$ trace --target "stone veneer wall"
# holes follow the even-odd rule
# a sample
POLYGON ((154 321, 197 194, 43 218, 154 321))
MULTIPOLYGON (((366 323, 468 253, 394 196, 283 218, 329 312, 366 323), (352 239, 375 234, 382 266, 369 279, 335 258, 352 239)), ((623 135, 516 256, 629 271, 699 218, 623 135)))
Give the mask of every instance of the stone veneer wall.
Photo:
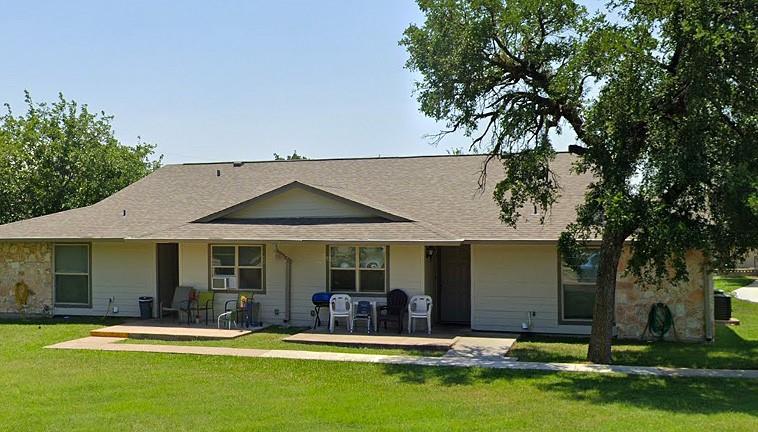
POLYGON ((20 312, 15 299, 15 287, 18 282, 24 282, 30 290, 25 313, 34 314, 45 314, 52 310, 53 301, 52 284, 52 243, 16 243, 0 242, 0 314, 5 313, 16 314, 20 312))
MULTIPOLYGON (((646 326, 649 313, 652 305, 659 302, 665 303, 670 309, 674 318, 674 325, 679 338, 683 340, 698 341, 704 340, 706 335, 705 310, 704 298, 707 288, 703 265, 702 255, 696 252, 691 252, 686 255, 689 274, 689 281, 680 283, 675 286, 669 283, 664 283, 660 287, 639 285, 635 279, 622 273, 629 256, 626 252, 619 263, 619 271, 620 277, 617 283, 615 314, 617 331, 620 338, 639 338, 646 326)), ((673 334, 671 330, 666 338, 673 339, 673 334)))

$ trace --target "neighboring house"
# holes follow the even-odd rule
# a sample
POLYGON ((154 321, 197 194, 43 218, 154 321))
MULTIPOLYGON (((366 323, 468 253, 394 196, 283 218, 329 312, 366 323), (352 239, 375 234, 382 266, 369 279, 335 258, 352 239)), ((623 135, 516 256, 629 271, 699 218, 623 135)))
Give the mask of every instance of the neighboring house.
POLYGON ((743 257, 742 261, 738 262, 733 271, 741 273, 749 273, 758 274, 758 252, 752 251, 743 257))
MULTIPOLYGON (((308 326, 312 321, 311 294, 321 291, 344 292, 367 298, 383 298, 390 289, 401 288, 410 295, 427 293, 433 297, 436 322, 464 324, 476 330, 521 331, 561 334, 589 334, 597 261, 592 249, 578 275, 561 264, 556 244, 561 232, 575 217, 575 206, 582 201, 590 176, 568 174, 574 156, 561 152, 551 165, 562 188, 560 199, 541 225, 536 210, 526 209, 517 230, 502 224, 491 192, 503 175, 503 167, 494 160, 488 166, 485 190, 477 188, 485 156, 441 156, 168 165, 105 200, 91 206, 0 226, 0 312, 17 312, 12 286, 23 280, 32 291, 27 312, 44 313, 46 306, 55 315, 97 315, 138 316, 138 296, 152 296, 169 302, 176 284, 218 290, 216 310, 223 309, 223 300, 244 290, 261 303, 264 322, 308 326)), ((689 258, 690 282, 668 290, 646 289, 620 276, 616 302, 617 332, 620 337, 638 337, 643 331, 651 304, 661 300, 671 306, 680 337, 701 340, 712 335, 711 281, 696 253, 689 258)))

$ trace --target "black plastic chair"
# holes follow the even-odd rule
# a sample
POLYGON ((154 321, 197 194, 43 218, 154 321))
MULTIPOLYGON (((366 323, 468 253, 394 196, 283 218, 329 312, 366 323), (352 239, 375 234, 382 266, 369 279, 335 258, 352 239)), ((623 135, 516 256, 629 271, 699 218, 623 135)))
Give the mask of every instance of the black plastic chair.
POLYGON ((387 322, 396 322, 398 326, 398 333, 402 333, 403 327, 403 319, 406 312, 408 301, 408 296, 402 289, 392 289, 387 296, 387 304, 379 307, 377 311, 378 316, 377 321, 378 324, 384 323, 384 329, 387 330, 387 322))

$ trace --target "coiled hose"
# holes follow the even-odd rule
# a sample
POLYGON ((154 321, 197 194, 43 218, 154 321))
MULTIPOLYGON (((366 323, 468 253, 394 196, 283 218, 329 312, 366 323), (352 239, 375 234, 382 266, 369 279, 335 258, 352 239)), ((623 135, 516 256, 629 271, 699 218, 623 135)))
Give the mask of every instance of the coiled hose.
POLYGON ((652 306, 648 316, 646 327, 641 336, 641 339, 645 339, 645 335, 648 333, 659 340, 663 340, 664 336, 671 330, 673 329, 674 336, 678 341, 678 336, 676 330, 672 313, 669 307, 663 303, 657 303, 652 306))

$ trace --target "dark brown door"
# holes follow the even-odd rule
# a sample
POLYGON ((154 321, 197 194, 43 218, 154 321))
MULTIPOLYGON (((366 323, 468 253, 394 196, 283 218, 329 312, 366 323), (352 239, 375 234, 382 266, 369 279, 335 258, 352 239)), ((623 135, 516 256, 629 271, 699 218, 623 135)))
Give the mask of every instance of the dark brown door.
POLYGON ((178 244, 174 243, 161 243, 157 245, 157 269, 158 301, 165 305, 170 306, 172 302, 175 289, 178 285, 179 281, 178 244))
POLYGON ((439 287, 438 296, 439 320, 444 323, 451 323, 466 324, 470 323, 471 296, 470 281, 470 248, 467 244, 459 247, 439 247, 439 287))

